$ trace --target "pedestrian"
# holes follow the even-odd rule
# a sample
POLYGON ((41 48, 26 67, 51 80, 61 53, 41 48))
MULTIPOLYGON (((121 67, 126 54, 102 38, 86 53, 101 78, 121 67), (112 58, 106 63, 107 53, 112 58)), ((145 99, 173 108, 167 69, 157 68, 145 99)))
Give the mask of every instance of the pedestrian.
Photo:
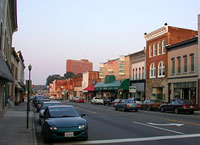
POLYGON ((8 98, 8 100, 9 108, 13 109, 14 108, 13 101, 13 97, 10 95, 8 98))

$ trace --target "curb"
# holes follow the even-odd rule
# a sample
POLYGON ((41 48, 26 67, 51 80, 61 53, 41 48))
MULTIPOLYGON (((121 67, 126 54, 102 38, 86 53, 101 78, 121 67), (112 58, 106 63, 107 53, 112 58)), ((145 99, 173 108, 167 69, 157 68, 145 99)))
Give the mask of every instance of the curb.
POLYGON ((33 118, 32 121, 32 127, 33 141, 33 145, 37 145, 36 131, 35 124, 35 112, 31 112, 34 114, 32 118, 33 118))

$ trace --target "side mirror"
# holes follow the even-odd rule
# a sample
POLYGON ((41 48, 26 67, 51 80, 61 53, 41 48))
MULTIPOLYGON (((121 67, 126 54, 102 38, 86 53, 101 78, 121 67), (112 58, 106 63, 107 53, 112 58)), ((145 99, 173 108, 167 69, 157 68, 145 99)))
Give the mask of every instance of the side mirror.
POLYGON ((86 116, 86 114, 81 114, 81 117, 86 116))

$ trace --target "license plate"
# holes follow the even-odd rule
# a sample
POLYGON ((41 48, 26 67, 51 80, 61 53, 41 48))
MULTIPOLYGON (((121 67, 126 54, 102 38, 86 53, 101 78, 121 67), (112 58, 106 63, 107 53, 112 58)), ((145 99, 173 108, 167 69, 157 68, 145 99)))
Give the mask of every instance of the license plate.
POLYGON ((190 106, 190 108, 194 108, 194 106, 190 106))
POLYGON ((64 136, 65 134, 65 137, 74 137, 74 133, 72 132, 65 132, 64 136))

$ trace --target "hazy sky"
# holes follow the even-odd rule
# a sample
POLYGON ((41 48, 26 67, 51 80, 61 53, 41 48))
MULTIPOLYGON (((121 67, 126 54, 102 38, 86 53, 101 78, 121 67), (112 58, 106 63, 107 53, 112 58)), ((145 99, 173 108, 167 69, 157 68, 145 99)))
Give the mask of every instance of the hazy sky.
POLYGON ((28 77, 27 67, 30 63, 33 67, 31 76, 34 84, 45 84, 47 76, 54 74, 64 75, 66 68, 66 59, 78 59, 86 58, 93 62, 94 70, 99 70, 98 66, 100 62, 105 62, 110 59, 115 59, 119 57, 119 55, 127 55, 142 50, 145 45, 144 32, 150 32, 163 26, 167 22, 169 26, 174 26, 197 30, 197 16, 200 12, 200 0, 119 0, 18 0, 18 31, 14 34, 13 45, 17 50, 21 50, 25 61, 26 68, 25 75, 26 80, 28 77))

